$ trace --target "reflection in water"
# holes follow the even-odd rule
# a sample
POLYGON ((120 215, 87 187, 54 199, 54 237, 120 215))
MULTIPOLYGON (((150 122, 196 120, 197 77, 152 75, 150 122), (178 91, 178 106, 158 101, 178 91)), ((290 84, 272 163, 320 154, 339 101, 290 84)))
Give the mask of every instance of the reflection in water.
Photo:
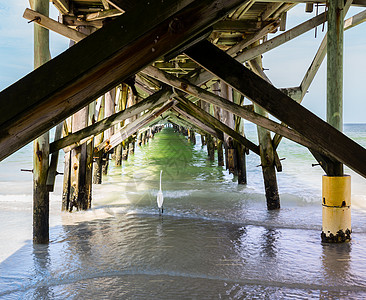
POLYGON ((279 233, 277 230, 271 229, 265 229, 264 233, 262 234, 261 241, 261 250, 264 256, 265 256, 270 259, 275 259, 278 250, 277 247, 277 242, 279 237, 279 233))
MULTIPOLYGON (((324 245, 320 244, 321 205, 316 202, 305 202, 296 195, 288 194, 282 198, 282 209, 275 212, 267 212, 263 194, 258 193, 250 186, 239 186, 227 172, 207 160, 207 154, 201 150, 201 145, 191 146, 180 136, 172 136, 171 132, 164 131, 146 146, 137 149, 134 156, 121 167, 112 169, 102 186, 94 186, 94 210, 63 215, 63 225, 51 228, 51 242, 49 246, 39 246, 33 247, 30 242, 0 264, 0 298, 11 299, 240 299, 332 299, 347 298, 361 299, 366 297, 366 263, 364 252, 366 241, 366 222, 359 222, 353 235, 354 239, 350 244, 338 245, 324 245), (156 199, 160 170, 163 170, 163 188, 166 207, 163 217, 159 217, 156 207, 156 199)), ((254 167, 247 172, 261 172, 254 167)))
POLYGON ((35 286, 34 292, 31 299, 52 299, 54 295, 47 283, 44 279, 50 277, 51 269, 51 259, 49 251, 49 245, 33 245, 33 252, 34 274, 34 279, 38 282, 35 286))
POLYGON ((350 279, 350 264, 352 248, 352 243, 333 244, 322 243, 322 263, 324 272, 323 273, 326 278, 331 282, 335 282, 337 283, 344 284, 345 280, 350 279))

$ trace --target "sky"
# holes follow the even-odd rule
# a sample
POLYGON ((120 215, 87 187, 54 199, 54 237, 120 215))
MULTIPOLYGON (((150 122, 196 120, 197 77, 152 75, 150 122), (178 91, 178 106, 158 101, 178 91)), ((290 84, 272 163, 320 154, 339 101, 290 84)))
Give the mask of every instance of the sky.
MULTIPOLYGON (((28 0, 0 0, 0 91, 18 80, 33 70, 33 24, 29 24, 22 16, 25 9, 30 6, 28 0)), ((281 88, 299 86, 308 68, 312 61, 324 35, 322 31, 322 26, 318 26, 317 35, 315 39, 315 29, 263 55, 263 66, 268 77, 276 87, 281 88)), ((366 98, 364 89, 366 74, 366 22, 345 32, 344 37, 344 123, 366 123, 366 98)), ((322 65, 303 101, 303 105, 321 118, 325 119, 326 103, 326 59, 322 65)), ((304 4, 299 4, 287 14, 287 30, 315 16, 315 12, 310 14, 305 12, 304 4)), ((55 33, 50 32, 50 46, 51 56, 54 57, 68 48, 69 40, 55 33)), ((57 19, 58 12, 50 3, 50 15, 53 19, 57 19)), ((352 7, 347 16, 348 17, 362 11, 362 9, 352 7)), ((269 39, 276 35, 269 34, 269 39)))

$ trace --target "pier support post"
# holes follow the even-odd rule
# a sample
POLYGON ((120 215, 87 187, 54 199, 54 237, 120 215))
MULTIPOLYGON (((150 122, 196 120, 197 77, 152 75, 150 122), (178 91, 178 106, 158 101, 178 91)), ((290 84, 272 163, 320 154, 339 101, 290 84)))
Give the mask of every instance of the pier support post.
MULTIPOLYGON (((217 139, 217 152, 218 162, 218 166, 224 166, 224 160, 223 141, 222 141, 219 139, 217 139)), ((222 119, 222 110, 220 107, 216 106, 214 108, 214 112, 215 118, 217 118, 220 122, 222 119)), ((217 82, 213 84, 212 89, 213 87, 213 92, 218 95, 220 94, 220 86, 218 82, 217 82)))
POLYGON ((349 241, 351 238, 351 177, 346 175, 344 176, 330 176, 324 175, 322 179, 322 217, 323 221, 321 237, 323 242, 327 242, 336 243, 349 241))
MULTIPOLYGON (((247 184, 246 160, 246 150, 245 146, 244 146, 239 143, 235 142, 236 151, 237 155, 237 168, 238 184, 247 184)), ((234 116, 234 121, 235 131, 237 131, 240 135, 245 136, 244 127, 244 123, 242 118, 238 116, 234 116)), ((235 90, 233 90, 233 102, 241 106, 244 104, 244 96, 243 96, 235 90)))
MULTIPOLYGON (((274 151, 271 137, 270 132, 261 126, 257 126, 258 139, 260 147, 260 152, 262 172, 264 181, 265 191, 267 206, 268 210, 280 209, 280 199, 278 191, 277 179, 276 176, 274 151)), ((254 111, 259 114, 263 116, 268 118, 268 112, 260 106, 254 103, 254 111)), ((254 59, 257 64, 262 68, 262 57, 258 57, 254 59)))
MULTIPOLYGON (((34 141, 33 168, 33 242, 36 244, 43 244, 49 242, 49 193, 47 187, 47 180, 49 164, 49 133, 47 132, 34 141)), ((34 27, 34 67, 35 69, 47 62, 50 58, 49 45, 49 31, 46 29, 40 26, 35 22, 34 27)), ((49 0, 34 0, 34 10, 46 16, 49 15, 49 0)))
MULTIPOLYGON (((102 182, 102 159, 104 150, 98 152, 94 152, 93 174, 93 183, 96 184, 101 184, 102 182)), ((102 120, 104 118, 105 110, 105 95, 103 95, 100 100, 101 101, 100 108, 98 114, 98 121, 102 120)), ((95 137, 94 142, 95 146, 97 146, 103 142, 104 137, 104 133, 102 132, 95 137)))
MULTIPOLYGON (((126 109, 127 103, 128 91, 128 87, 126 84, 122 83, 119 87, 119 95, 117 100, 118 102, 117 107, 118 111, 122 111, 126 109)), ((115 148, 115 164, 116 166, 120 166, 122 165, 123 155, 123 142, 115 148)), ((123 126, 125 122, 123 120, 122 122, 116 125, 116 131, 120 130, 123 126)))
MULTIPOLYGON (((88 209, 88 202, 86 181, 87 167, 87 144, 85 143, 71 151, 71 175, 70 179, 71 183, 70 188, 70 202, 69 211, 72 211, 73 207, 74 207, 78 210, 88 209)), ((73 126, 73 132, 77 131, 86 127, 88 123, 89 110, 88 106, 73 115, 72 128, 73 126)))
MULTIPOLYGON (((85 210, 91 207, 92 172, 93 150, 93 142, 91 140, 70 151, 71 153, 70 188, 70 198, 68 210, 71 212, 74 207, 78 210, 85 210)), ((88 124, 92 122, 94 112, 89 110, 89 105, 87 105, 72 116, 72 132, 75 132, 88 126, 88 124)), ((85 34, 90 34, 96 30, 93 26, 78 26, 77 30, 85 34)), ((95 108, 92 104, 90 108, 95 108)), ((69 44, 72 46, 73 42, 69 44)))
MULTIPOLYGON (((71 151, 69 151, 65 153, 64 160, 64 170, 63 183, 62 204, 61 210, 64 211, 68 211, 69 207, 70 199, 70 192, 71 164, 71 151)), ((68 135, 72 130, 72 126, 71 121, 72 117, 69 117, 64 121, 63 134, 64 137, 68 135)))
MULTIPOLYGON (((114 88, 105 94, 105 117, 109 117, 115 113, 115 103, 116 89, 114 88)), ((107 176, 109 164, 109 153, 104 153, 102 160, 102 173, 107 176)), ((104 141, 110 138, 114 133, 114 127, 112 127, 105 131, 104 137, 104 141)))
POLYGON ((128 140, 126 140, 122 142, 123 149, 122 154, 122 160, 126 161, 128 159, 129 149, 129 145, 128 140))
MULTIPOLYGON (((207 148, 208 159, 212 161, 214 161, 214 154, 215 150, 213 137, 209 134, 207 132, 204 137, 204 141, 205 141, 203 145, 205 144, 207 148)), ((210 109, 210 104, 204 101, 200 101, 200 105, 203 110, 209 113, 210 109)))
POLYGON ((189 138, 190 144, 191 142, 194 146, 196 144, 195 131, 192 129, 190 129, 189 132, 189 138))
MULTIPOLYGON (((226 133, 224 133, 224 141, 225 155, 225 159, 226 169, 229 169, 229 172, 235 175, 237 174, 236 150, 232 141, 226 133)), ((232 88, 227 84, 223 81, 220 81, 220 89, 221 97, 233 102, 232 93, 232 88)), ((221 114, 222 122, 232 129, 234 129, 234 118, 233 113, 222 109, 221 114)))
MULTIPOLYGON (((323 214, 322 219, 322 230, 321 237, 323 242, 329 242, 334 243, 347 241, 351 239, 351 180, 350 176, 344 175, 343 164, 339 162, 333 162, 332 168, 328 168, 333 172, 327 176, 323 176, 322 183, 322 210, 323 214)), ((344 28, 343 24, 344 20, 344 0, 329 1, 328 14, 327 53, 327 122, 340 131, 343 131, 343 38, 344 28)))

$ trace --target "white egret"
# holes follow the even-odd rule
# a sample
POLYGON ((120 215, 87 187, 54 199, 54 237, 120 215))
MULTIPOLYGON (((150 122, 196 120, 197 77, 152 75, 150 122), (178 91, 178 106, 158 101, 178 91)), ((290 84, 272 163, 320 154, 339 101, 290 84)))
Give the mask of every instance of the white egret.
POLYGON ((160 176, 160 188, 157 194, 157 203, 159 210, 159 216, 162 212, 163 214, 163 195, 161 186, 162 176, 162 171, 161 169, 160 176), (161 212, 160 210, 161 208, 161 212))

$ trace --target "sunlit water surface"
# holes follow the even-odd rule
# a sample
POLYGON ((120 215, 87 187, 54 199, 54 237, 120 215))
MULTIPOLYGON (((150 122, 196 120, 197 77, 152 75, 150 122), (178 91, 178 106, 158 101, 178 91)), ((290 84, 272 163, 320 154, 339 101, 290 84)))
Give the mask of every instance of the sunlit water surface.
MULTIPOLYGON (((18 172, 22 168, 31 168, 31 144, 0 164, 0 219, 2 223, 0 234, 0 298, 7 299, 286 299, 366 299, 366 190, 365 180, 347 169, 352 176, 353 226, 352 242, 340 245, 322 244, 320 239, 321 223, 321 177, 323 173, 319 167, 310 167, 314 161, 308 151, 286 140, 281 143, 279 151, 284 171, 278 174, 282 210, 269 212, 266 208, 259 159, 254 153, 247 156, 248 185, 238 185, 235 178, 215 162, 208 161, 206 152, 197 134, 197 145, 193 146, 182 136, 167 128, 147 144, 143 146, 121 167, 114 167, 112 161, 109 175, 104 177, 102 185, 94 186, 93 207, 89 212, 60 213, 62 178, 58 178, 55 193, 51 195, 50 230, 50 245, 32 246, 32 174, 18 172), (156 205, 160 169, 163 171, 164 215, 160 218, 156 205)), ((345 133, 366 147, 366 125, 346 125, 345 133)), ((255 141, 255 126, 247 126, 247 136, 255 141)))

